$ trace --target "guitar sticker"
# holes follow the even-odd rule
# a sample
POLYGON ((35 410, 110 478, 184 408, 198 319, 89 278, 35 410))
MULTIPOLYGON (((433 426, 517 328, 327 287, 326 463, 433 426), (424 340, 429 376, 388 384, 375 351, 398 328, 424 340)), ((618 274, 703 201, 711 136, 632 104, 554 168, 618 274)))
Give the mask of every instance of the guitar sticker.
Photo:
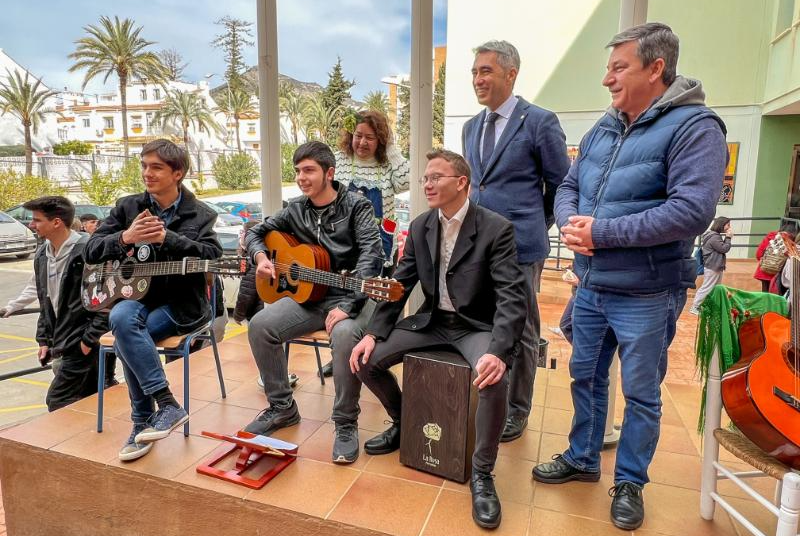
POLYGON ((147 281, 143 279, 137 282, 137 290, 140 292, 144 292, 147 287, 147 281))
POLYGON ((115 282, 114 278, 110 278, 106 280, 106 285, 108 289, 109 293, 109 294, 114 295, 116 286, 116 282, 115 282))
POLYGON ((94 283, 96 280, 96 273, 92 273, 88 276, 87 281, 90 283, 94 283))
POLYGON ((147 260, 150 256, 151 251, 150 250, 150 246, 146 245, 142 245, 138 250, 137 253, 137 257, 139 261, 143 262, 147 260))
POLYGON ((124 285, 121 289, 121 293, 125 298, 129 298, 132 296, 133 292, 133 288, 129 285, 124 285))

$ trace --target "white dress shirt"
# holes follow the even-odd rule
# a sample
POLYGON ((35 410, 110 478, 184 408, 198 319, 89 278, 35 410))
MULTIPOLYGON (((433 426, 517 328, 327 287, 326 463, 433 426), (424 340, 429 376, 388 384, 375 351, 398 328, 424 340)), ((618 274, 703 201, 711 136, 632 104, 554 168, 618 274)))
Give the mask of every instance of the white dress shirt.
MULTIPOLYGON (((512 94, 508 99, 495 110, 486 109, 486 113, 484 117, 488 117, 488 114, 493 111, 499 115, 494 123, 495 135, 495 146, 500 138, 517 104, 519 99, 512 94)), ((483 127, 479 147, 481 162, 483 159, 483 138, 488 123, 484 120, 483 127)))
POLYGON ((439 264, 439 309, 452 312, 455 311, 454 307, 450 299, 446 283, 446 274, 450 261, 458 236, 469 206, 469 201, 467 198, 462 206, 455 214, 452 218, 448 219, 439 208, 439 219, 441 227, 441 236, 439 248, 440 259, 439 264))

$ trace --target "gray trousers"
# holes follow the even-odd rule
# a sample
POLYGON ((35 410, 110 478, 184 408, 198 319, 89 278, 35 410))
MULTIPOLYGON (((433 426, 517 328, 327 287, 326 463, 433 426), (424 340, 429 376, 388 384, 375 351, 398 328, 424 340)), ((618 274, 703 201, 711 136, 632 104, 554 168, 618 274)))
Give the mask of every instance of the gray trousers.
POLYGON ((532 408, 533 387, 537 368, 540 334, 540 316, 536 294, 539 290, 544 260, 521 266, 525 277, 525 288, 528 298, 528 314, 521 340, 521 350, 514 362, 510 372, 508 404, 508 416, 527 418, 532 408))
MULTIPOLYGON (((455 350, 463 356, 474 370, 478 360, 488 349, 491 339, 491 333, 474 331, 455 325, 446 327, 434 320, 437 325, 431 326, 422 331, 412 331, 401 329, 394 329, 386 340, 377 344, 368 362, 360 368, 358 376, 383 404, 390 417, 395 421, 401 420, 402 395, 396 379, 388 368, 401 362, 407 351, 435 347, 447 347, 455 350)), ((475 420, 476 438, 472 462, 474 470, 488 473, 493 470, 497 456, 500 436, 504 428, 507 400, 508 378, 507 372, 499 382, 480 390, 475 420)))
POLYGON ((705 267, 703 275, 703 281, 700 287, 696 292, 692 304, 692 308, 698 308, 702 302, 715 286, 721 283, 724 271, 717 271, 706 268, 705 267))
MULTIPOLYGON (((283 346, 284 342, 325 328, 325 320, 329 311, 337 306, 340 299, 334 296, 312 304, 299 304, 289 298, 283 298, 272 304, 268 304, 251 319, 248 332, 249 342, 262 378, 266 395, 271 406, 278 408, 289 408, 293 401, 292 389, 288 381, 288 365, 283 346)), ((336 424, 356 423, 360 412, 359 403, 361 381, 350 371, 349 358, 354 346, 361 338, 374 308, 374 303, 368 300, 356 319, 346 318, 335 325, 330 335, 335 393, 332 419, 336 424)))

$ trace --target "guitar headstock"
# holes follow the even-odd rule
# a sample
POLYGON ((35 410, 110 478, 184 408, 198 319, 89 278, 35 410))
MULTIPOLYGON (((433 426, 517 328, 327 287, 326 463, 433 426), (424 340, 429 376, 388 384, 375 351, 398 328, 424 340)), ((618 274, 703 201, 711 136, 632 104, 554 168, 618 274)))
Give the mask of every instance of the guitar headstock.
POLYGON ((363 288, 363 292, 376 301, 387 301, 392 302, 399 301, 402 297, 405 291, 404 286, 398 281, 394 279, 381 277, 375 277, 364 280, 363 288))
POLYGON ((209 261, 208 271, 211 272, 222 275, 233 276, 241 276, 245 274, 247 270, 247 257, 229 256, 209 261))

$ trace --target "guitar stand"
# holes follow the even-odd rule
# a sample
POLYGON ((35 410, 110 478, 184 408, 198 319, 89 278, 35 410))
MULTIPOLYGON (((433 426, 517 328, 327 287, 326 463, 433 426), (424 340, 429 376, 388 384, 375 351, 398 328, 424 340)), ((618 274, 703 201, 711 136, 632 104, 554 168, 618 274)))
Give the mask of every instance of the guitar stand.
POLYGON ((250 433, 243 431, 238 431, 235 436, 203 431, 201 435, 228 442, 233 444, 230 448, 198 465, 196 469, 198 473, 207 475, 253 489, 260 489, 272 479, 294 462, 297 456, 298 446, 293 444, 269 437, 250 433), (251 478, 242 475, 252 468, 264 458, 277 461, 273 466, 258 478, 251 478), (238 450, 235 468, 226 470, 215 466, 221 462, 238 450))

